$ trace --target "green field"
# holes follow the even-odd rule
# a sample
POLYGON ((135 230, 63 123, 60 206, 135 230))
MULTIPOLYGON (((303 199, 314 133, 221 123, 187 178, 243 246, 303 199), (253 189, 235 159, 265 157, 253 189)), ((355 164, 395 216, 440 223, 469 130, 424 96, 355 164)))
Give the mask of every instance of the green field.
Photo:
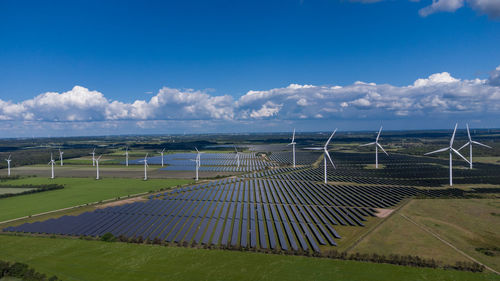
POLYGON ((36 188, 6 188, 2 187, 1 189, 0 187, 0 195, 5 194, 14 194, 21 193, 27 191, 29 191, 34 189, 36 188))
POLYGON ((450 270, 406 267, 391 265, 294 256, 286 256, 245 252, 213 250, 118 243, 112 243, 74 239, 56 239, 36 237, 0 235, 0 259, 27 263, 37 271, 50 275, 55 275, 64 280, 118 280, 122 281, 131 280, 338 280, 379 280, 383 281, 398 280, 448 280, 452 281, 469 280, 500 280, 497 275, 482 273, 473 273, 450 270))
POLYGON ((69 207, 124 196, 185 184, 191 182, 190 180, 167 179, 153 179, 146 181, 138 179, 129 179, 111 178, 99 180, 84 178, 57 178, 52 180, 46 178, 33 177, 22 179, 9 181, 9 185, 38 184, 61 184, 66 187, 63 189, 24 195, 0 199, 0 221, 3 221, 16 218, 69 207))
POLYGON ((406 219, 401 214, 411 219, 439 236, 459 249, 472 257, 500 272, 500 252, 496 251, 494 256, 488 256, 476 250, 476 248, 491 249, 500 245, 500 216, 492 214, 500 214, 500 201, 496 199, 429 199, 425 200, 413 200, 393 215, 352 249, 351 252, 389 254, 416 255, 427 258, 433 258, 452 265, 457 261, 471 261, 463 255, 418 226, 406 219))

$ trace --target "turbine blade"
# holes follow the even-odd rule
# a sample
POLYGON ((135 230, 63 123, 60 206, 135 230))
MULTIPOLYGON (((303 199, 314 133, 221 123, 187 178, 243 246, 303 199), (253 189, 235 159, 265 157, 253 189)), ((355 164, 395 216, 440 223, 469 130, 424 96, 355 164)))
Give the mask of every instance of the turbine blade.
POLYGON ((292 144, 294 142, 295 134, 295 129, 294 127, 292 138, 292 144))
POLYGON ((196 146, 195 149, 198 153, 199 152, 196 146))
POLYGON ((476 141, 470 141, 474 144, 475 144, 483 146, 491 149, 492 147, 489 146, 478 142, 476 141))
POLYGON ((330 162, 334 168, 335 170, 336 168, 336 167, 334 163, 327 150, 325 150, 325 154, 328 158, 330 162))
POLYGON ((379 143, 376 143, 377 146, 388 156, 390 156, 388 154, 384 149, 379 143))
POLYGON ((467 122, 466 126, 467 128, 467 132, 469 140, 470 141, 472 141, 471 138, 469 127, 467 122))
POLYGON ((456 131, 458 124, 458 123, 456 123, 453 133, 452 137, 450 141, 450 147, 452 147, 454 140, 456 132, 456 131))
POLYGON ((468 163, 470 164, 469 160, 468 160, 463 156, 456 150, 453 148, 451 148, 452 151, 459 156, 468 163))
POLYGON ((380 136, 382 129, 382 125, 379 130, 378 134, 376 138, 376 141, 377 143, 380 136))
POLYGON ((324 147, 325 147, 325 150, 326 148, 330 142, 335 133, 336 133, 337 129, 338 128, 336 128, 331 135, 326 143, 324 147))
POLYGON ((98 162, 101 158, 103 156, 101 155, 100 155, 97 159, 98 162))
POLYGON ((465 143, 462 147, 461 147, 457 150, 459 151, 464 148, 470 144, 470 142, 465 143))
POLYGON ((373 142, 369 143, 361 145, 359 146, 365 146, 372 145, 376 144, 376 142, 373 142))
POLYGON ((445 148, 443 148, 438 150, 427 153, 423 154, 425 155, 428 155, 436 153, 443 152, 449 150, 449 147, 445 148))

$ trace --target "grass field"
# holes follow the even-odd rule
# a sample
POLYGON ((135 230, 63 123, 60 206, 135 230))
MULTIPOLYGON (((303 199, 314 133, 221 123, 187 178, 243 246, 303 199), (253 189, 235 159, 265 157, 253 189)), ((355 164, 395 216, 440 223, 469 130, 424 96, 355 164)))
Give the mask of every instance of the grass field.
POLYGON ((118 178, 97 180, 85 178, 57 178, 52 180, 45 178, 33 177, 22 179, 9 181, 10 185, 37 184, 48 184, 52 183, 65 185, 64 189, 24 195, 0 199, 0 221, 2 221, 35 214, 88 203, 129 195, 185 184, 191 182, 188 180, 170 179, 166 180, 159 180, 153 179, 146 181, 138 179, 122 179, 118 178))
POLYGON ((396 280, 448 280, 452 281, 469 280, 500 280, 498 276, 491 274, 462 272, 458 271, 407 267, 391 265, 315 258, 296 256, 285 256, 245 252, 212 250, 119 243, 112 243, 74 239, 56 239, 36 237, 0 235, 0 259, 23 262, 48 275, 55 275, 64 280, 118 280, 122 281, 131 280, 338 280, 381 280, 385 281, 396 280))
POLYGON ((498 271, 500 270, 500 253, 496 251, 495 256, 488 256, 476 250, 476 248, 491 249, 500 245, 500 217, 492 214, 500 214, 500 201, 496 199, 430 199, 426 200, 413 200, 392 216, 377 229, 370 234, 350 251, 357 252, 387 254, 393 253, 398 254, 408 254, 441 260, 447 263, 454 263, 458 261, 463 261, 468 259, 418 226, 409 221, 399 214, 404 215, 433 232, 474 258, 498 271))
POLYGON ((5 194, 14 194, 21 193, 27 191, 29 191, 34 189, 36 188, 7 188, 1 187, 0 190, 0 195, 5 194))

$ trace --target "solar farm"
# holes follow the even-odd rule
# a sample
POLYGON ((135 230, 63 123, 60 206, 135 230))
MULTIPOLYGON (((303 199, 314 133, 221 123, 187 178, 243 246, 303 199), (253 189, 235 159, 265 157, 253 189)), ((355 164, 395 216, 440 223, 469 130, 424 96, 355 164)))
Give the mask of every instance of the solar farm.
MULTIPOLYGON (((222 152, 201 152, 171 151, 163 156, 153 155, 145 159, 132 155, 129 162, 131 169, 144 166, 146 172, 153 169, 158 173, 188 172, 193 178, 195 170, 210 172, 227 172, 233 175, 217 178, 204 178, 187 184, 103 203, 77 208, 72 212, 64 211, 38 217, 11 220, 0 225, 2 234, 100 240, 109 235, 121 241, 136 243, 246 251, 293 255, 325 256, 334 251, 351 251, 374 232, 395 213, 417 198, 428 200, 479 198, 495 198, 500 192, 500 176, 498 163, 474 162, 474 169, 469 169, 467 165, 457 162, 453 170, 455 187, 448 186, 448 159, 404 153, 390 149, 388 155, 380 154, 377 159, 379 168, 373 167, 374 153, 369 151, 353 151, 352 147, 327 151, 333 160, 333 166, 324 159, 324 152, 298 148, 294 156, 289 146, 277 143, 265 145, 238 145, 239 152, 233 152, 221 145, 222 152)), ((124 165, 121 149, 106 156, 118 165, 124 165)), ((77 169, 88 156, 67 162, 77 169)), ((322 144, 320 138, 313 143, 322 144)))

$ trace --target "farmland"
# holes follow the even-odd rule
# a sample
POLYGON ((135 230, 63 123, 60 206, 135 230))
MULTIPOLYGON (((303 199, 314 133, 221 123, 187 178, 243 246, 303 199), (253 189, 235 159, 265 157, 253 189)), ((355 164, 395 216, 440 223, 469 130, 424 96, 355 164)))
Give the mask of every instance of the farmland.
POLYGON ((156 280, 161 279, 174 280, 333 280, 378 280, 382 281, 399 280, 437 280, 450 281, 499 280, 497 276, 490 274, 479 274, 449 270, 425 269, 390 265, 294 256, 287 256, 231 251, 196 249, 177 247, 170 247, 89 241, 77 239, 57 239, 33 237, 10 236, 2 235, 0 239, 0 258, 28 263, 38 270, 49 275, 55 274, 64 280, 156 280))

